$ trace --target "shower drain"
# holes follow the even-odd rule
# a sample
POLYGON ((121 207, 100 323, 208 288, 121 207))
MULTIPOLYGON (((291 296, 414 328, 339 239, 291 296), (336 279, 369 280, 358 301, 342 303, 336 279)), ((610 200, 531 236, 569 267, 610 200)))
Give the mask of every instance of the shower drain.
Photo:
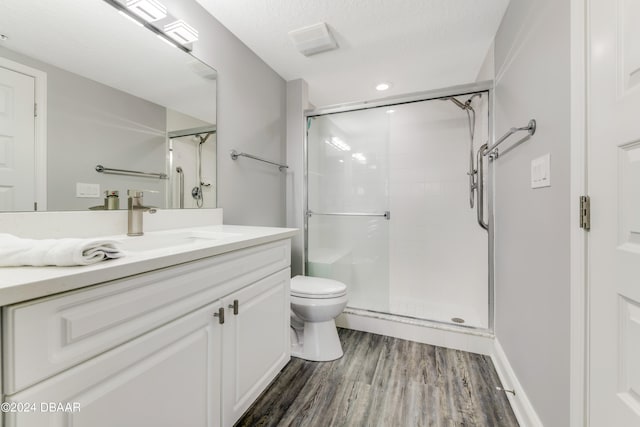
POLYGON ((465 320, 461 318, 455 317, 451 319, 452 322, 461 324, 466 322, 465 321, 465 320))

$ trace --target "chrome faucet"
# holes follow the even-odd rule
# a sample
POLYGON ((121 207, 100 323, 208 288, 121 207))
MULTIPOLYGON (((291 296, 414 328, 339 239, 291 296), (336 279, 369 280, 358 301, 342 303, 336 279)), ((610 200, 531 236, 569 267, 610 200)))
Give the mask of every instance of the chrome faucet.
POLYGON ((139 190, 127 190, 128 198, 128 229, 127 236, 143 236, 143 212, 147 211, 152 214, 156 212, 156 208, 144 206, 142 203, 143 201, 143 191, 139 190))

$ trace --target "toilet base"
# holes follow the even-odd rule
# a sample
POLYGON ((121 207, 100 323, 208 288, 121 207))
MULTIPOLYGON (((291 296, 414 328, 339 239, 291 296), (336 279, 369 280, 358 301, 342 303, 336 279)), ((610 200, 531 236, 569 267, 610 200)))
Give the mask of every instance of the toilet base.
POLYGON ((343 352, 334 319, 323 322, 304 322, 303 328, 292 328, 291 341, 292 347, 291 356, 311 361, 330 361, 338 359, 343 356, 343 352))

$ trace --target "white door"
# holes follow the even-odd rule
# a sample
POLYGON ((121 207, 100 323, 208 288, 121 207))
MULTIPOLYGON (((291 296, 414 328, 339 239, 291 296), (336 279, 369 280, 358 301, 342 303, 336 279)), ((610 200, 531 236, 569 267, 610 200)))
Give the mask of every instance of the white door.
POLYGON ((615 427, 640 426, 640 24, 640 2, 636 0, 589 0, 588 37, 589 44, 588 123, 588 183, 592 207, 589 246, 589 410, 590 425, 594 427, 615 427))
POLYGON ((34 116, 35 94, 35 80, 32 76, 28 76, 0 67, 0 211, 29 211, 34 210, 35 194, 35 125, 34 116))
POLYGON ((223 305, 227 307, 225 324, 223 329, 222 420, 223 427, 231 427, 277 375, 290 359, 290 268, 274 274, 223 299, 223 305), (234 302, 238 307, 234 315, 234 302))
POLYGON ((214 315, 220 306, 218 302, 202 308, 138 338, 11 396, 4 396, 7 402, 16 402, 16 412, 5 412, 4 426, 31 427, 51 426, 84 427, 174 427, 178 426, 201 427, 215 427, 220 425, 221 326, 214 315), (48 407, 47 402, 62 403, 62 407, 48 407))

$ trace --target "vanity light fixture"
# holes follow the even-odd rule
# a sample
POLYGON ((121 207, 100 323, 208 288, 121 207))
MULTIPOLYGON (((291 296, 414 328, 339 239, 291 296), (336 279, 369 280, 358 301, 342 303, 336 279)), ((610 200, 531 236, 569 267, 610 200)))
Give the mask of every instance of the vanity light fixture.
POLYGON ((384 91, 389 89, 391 85, 389 83, 383 82, 381 83, 380 83, 375 87, 377 91, 384 91))
POLYGON ((179 43, 184 44, 190 43, 194 42, 198 40, 198 31, 189 25, 183 20, 178 20, 164 26, 164 33, 171 38, 179 43))
POLYGON ((148 22, 154 22, 163 19, 167 16, 167 8, 163 4, 156 0, 127 0, 126 7, 141 18, 148 22))

